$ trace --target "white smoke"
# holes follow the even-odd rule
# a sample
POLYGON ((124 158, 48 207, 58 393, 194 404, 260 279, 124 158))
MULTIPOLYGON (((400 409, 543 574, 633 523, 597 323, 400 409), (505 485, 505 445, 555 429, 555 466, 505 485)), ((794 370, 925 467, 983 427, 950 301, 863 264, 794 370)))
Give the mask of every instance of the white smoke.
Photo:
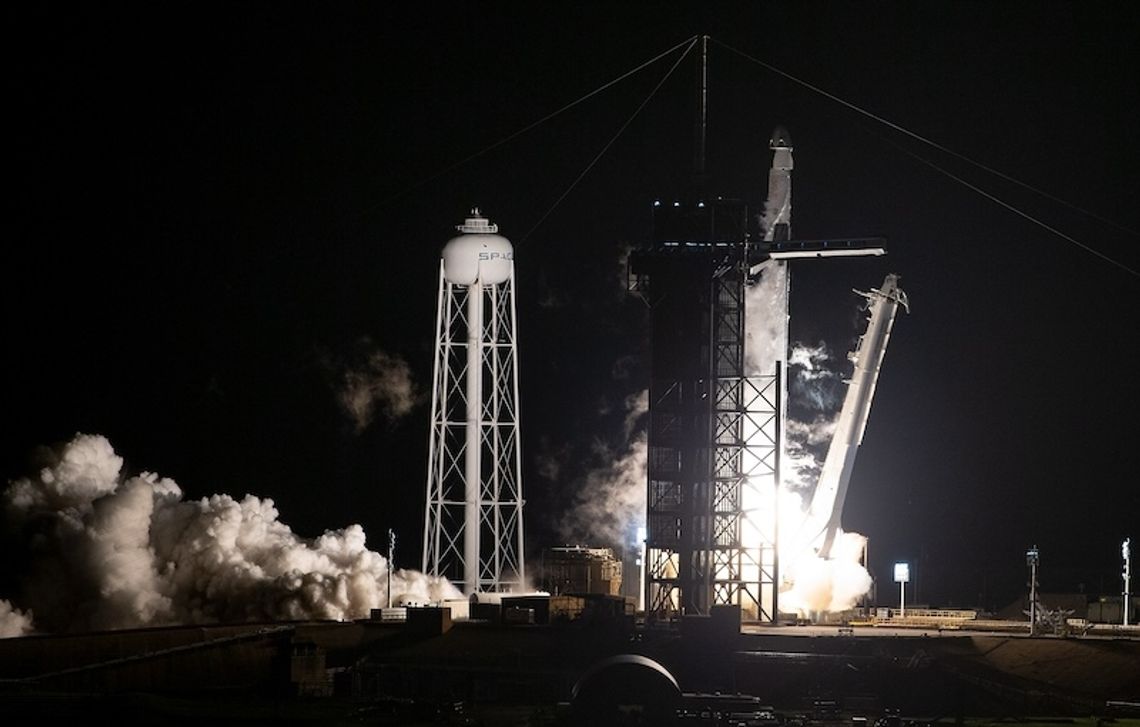
MULTIPOLYGON (((15 554, 24 571, 18 574, 19 593, 0 603, 0 627, 6 635, 29 632, 33 612, 39 629, 51 632, 235 621, 361 618, 387 602, 387 562, 381 555, 366 548, 363 528, 354 524, 307 541, 279 520, 273 501, 246 494, 240 501, 224 494, 187 502, 175 481, 147 473, 127 478, 121 477, 122 460, 103 436, 81 434, 62 447, 38 475, 13 481, 3 494, 7 517, 25 552, 15 554)), ((392 572, 393 601, 431 602, 462 595, 447 581, 405 569, 392 572)))
POLYGON ((806 499, 810 499, 810 494, 815 487, 822 469, 822 463, 797 432, 801 425, 797 422, 793 425, 793 420, 788 420, 789 428, 781 463, 782 485, 785 490, 804 494, 806 499))
POLYGON ((417 402, 417 394, 408 363, 401 358, 378 349, 370 353, 361 365, 345 370, 338 395, 341 406, 353 421, 358 434, 371 424, 379 412, 391 423, 412 411, 417 402))
POLYGON ((801 613, 842 611, 850 608, 871 589, 872 581, 870 575, 860 562, 866 540, 862 535, 840 531, 833 544, 831 558, 825 560, 810 552, 801 550, 798 557, 789 564, 794 576, 787 588, 781 590, 780 606, 784 611, 801 613))
POLYGON ((600 442, 595 442, 593 454, 599 465, 592 469, 579 481, 575 483, 575 496, 570 508, 559 525, 559 531, 565 542, 578 543, 606 544, 620 547, 631 541, 633 533, 645 524, 647 468, 647 434, 643 431, 635 435, 635 430, 648 410, 648 390, 627 397, 624 402, 626 410, 624 425, 626 445, 616 450, 600 442))
POLYGON ((624 421, 624 433, 627 440, 631 438, 634 431, 648 411, 649 407, 649 391, 646 389, 638 393, 632 394, 626 397, 624 403, 626 414, 624 421))
POLYGON ((23 636, 33 632, 33 618, 31 612, 24 612, 13 607, 9 601, 0 598, 0 638, 10 638, 23 636))
POLYGON ((796 341, 789 354, 788 364, 792 395, 800 406, 822 412, 833 412, 839 406, 841 398, 841 389, 839 385, 842 381, 840 373, 836 368, 836 363, 825 343, 821 342, 813 347, 796 341))
POLYGON ((824 342, 812 347, 796 341, 790 348, 786 370, 789 380, 789 398, 795 402, 797 409, 819 412, 808 421, 787 416, 785 424, 786 437, 783 464, 783 479, 785 487, 810 494, 816 485, 822 468, 820 454, 830 442, 836 428, 839 413, 834 392, 840 382, 839 374, 832 368, 834 361, 824 342))
POLYGON ((787 319, 788 281, 786 264, 779 261, 769 261, 764 267, 758 280, 746 289, 745 298, 746 317, 745 346, 745 370, 748 375, 770 375, 774 372, 776 362, 784 360, 787 347, 787 319))
POLYGON ((816 445, 828 443, 833 435, 838 422, 836 416, 815 418, 809 422, 788 419, 787 430, 789 438, 804 442, 809 445, 816 445))

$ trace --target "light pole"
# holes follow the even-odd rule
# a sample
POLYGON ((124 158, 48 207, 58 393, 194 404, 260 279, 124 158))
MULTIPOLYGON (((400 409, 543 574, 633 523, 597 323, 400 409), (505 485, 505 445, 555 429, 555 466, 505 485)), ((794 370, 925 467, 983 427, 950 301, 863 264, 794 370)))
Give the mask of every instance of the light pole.
POLYGON ((1131 569, 1130 546, 1130 538, 1126 538, 1122 544, 1122 555, 1124 563, 1123 578, 1123 601, 1122 605, 1123 617, 1123 625, 1128 627, 1129 623, 1130 600, 1131 594, 1130 589, 1131 569))
POLYGON ((1036 635, 1037 613, 1037 569, 1039 561, 1039 551, 1036 544, 1026 551, 1026 562, 1030 569, 1030 579, 1029 583, 1030 591, 1030 608, 1029 615, 1030 621, 1029 632, 1030 636, 1036 635))
POLYGON ((905 588, 906 584, 909 580, 909 564, 905 562, 896 562, 894 565, 894 578, 895 582, 899 583, 900 589, 900 618, 905 618, 905 588))
POLYGON ((389 541, 387 571, 387 607, 392 608, 392 599, 391 580, 394 558, 394 554, 396 539, 394 531, 391 527, 388 531, 389 541))

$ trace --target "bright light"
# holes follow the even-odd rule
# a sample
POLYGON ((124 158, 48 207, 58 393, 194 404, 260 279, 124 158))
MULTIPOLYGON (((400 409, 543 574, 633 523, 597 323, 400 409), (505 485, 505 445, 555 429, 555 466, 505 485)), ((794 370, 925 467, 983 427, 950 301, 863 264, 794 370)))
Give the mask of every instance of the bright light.
POLYGON ((909 569, 909 564, 905 562, 898 562, 894 564, 894 580, 898 583, 904 583, 909 582, 910 578, 909 569))

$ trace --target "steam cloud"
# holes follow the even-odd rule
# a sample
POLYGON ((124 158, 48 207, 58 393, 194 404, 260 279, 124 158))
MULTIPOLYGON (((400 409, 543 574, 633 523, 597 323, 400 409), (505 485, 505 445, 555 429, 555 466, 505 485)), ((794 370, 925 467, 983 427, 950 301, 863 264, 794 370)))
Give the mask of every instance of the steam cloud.
POLYGON ((784 482, 785 487, 810 494, 817 482, 822 468, 822 458, 837 426, 839 399, 836 393, 842 383, 838 372, 832 368, 834 361, 825 344, 810 346, 797 342, 791 346, 788 357, 789 398, 795 401, 797 411, 815 415, 809 420, 796 419, 789 415, 786 422, 784 482))
POLYGON ((338 393, 341 405, 353 420, 357 434, 361 432, 371 424, 380 412, 390 423, 409 413, 417 402, 417 394, 408 364, 403 359, 380 350, 375 350, 368 355, 366 361, 360 366, 344 371, 342 385, 338 393))
POLYGON ((587 473, 583 479, 575 484, 576 494, 572 506, 559 525, 560 534, 567 543, 607 543, 618 547, 627 544, 636 528, 643 525, 646 504, 647 458, 647 433, 633 433, 648 409, 648 390, 626 397, 624 428, 627 444, 618 451, 600 442, 595 442, 594 455, 601 464, 587 473))
POLYGON ((0 638, 9 638, 22 636, 32 632, 32 615, 14 608, 9 601, 0 598, 0 638))
MULTIPOLYGON (((175 481, 149 473, 127 478, 121 475, 123 461, 103 436, 80 434, 54 452, 37 475, 12 481, 2 496, 8 527, 16 542, 9 554, 24 569, 16 574, 18 593, 0 601, 0 636, 16 636, 38 630, 53 632, 234 621, 360 618, 387 602, 387 562, 381 555, 366 548, 364 529, 355 524, 308 541, 297 536, 279 517, 272 500, 249 495, 239 500, 222 494, 187 502, 175 481)), ((448 581, 403 569, 392 572, 393 603, 422 603, 462 596, 448 581)))
POLYGON ((790 372, 790 389, 798 404, 806 408, 822 412, 834 412, 841 404, 843 391, 840 386, 842 382, 838 371, 831 368, 834 359, 824 342, 811 346, 796 342, 790 351, 788 361, 790 372))

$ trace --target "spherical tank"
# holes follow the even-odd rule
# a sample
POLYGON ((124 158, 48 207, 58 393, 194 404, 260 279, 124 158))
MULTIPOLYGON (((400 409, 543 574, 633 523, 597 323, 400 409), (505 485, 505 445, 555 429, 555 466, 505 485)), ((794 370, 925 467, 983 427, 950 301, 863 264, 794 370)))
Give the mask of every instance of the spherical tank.
POLYGON ((462 285, 472 285, 478 280, 485 284, 499 284, 507 281, 510 276, 513 259, 513 248, 509 240, 497 234, 497 225, 491 223, 475 209, 462 225, 456 227, 462 234, 451 239, 444 247, 442 254, 445 279, 450 283, 462 285))

